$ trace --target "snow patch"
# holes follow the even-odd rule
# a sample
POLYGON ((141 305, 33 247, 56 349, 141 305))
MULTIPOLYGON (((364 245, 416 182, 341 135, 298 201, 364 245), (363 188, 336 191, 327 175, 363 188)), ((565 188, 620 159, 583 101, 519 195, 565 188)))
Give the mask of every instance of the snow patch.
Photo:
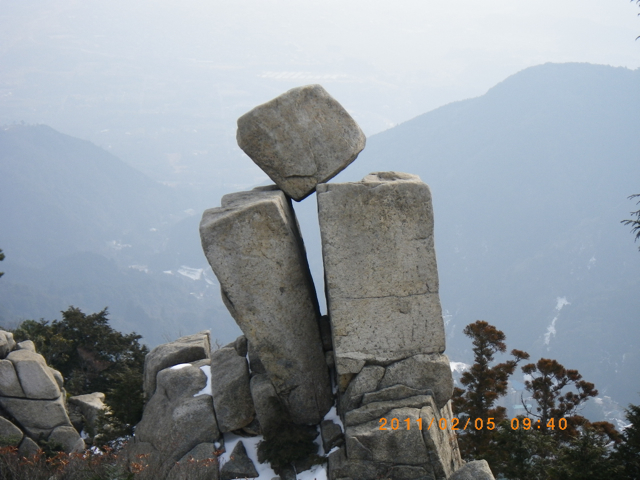
POLYGON ((185 368, 191 366, 189 363, 184 363, 182 364, 178 364, 171 367, 169 367, 173 370, 177 370, 185 368))
POLYGON ((144 273, 149 273, 148 267, 145 265, 129 265, 128 268, 132 269, 137 270, 144 273))
POLYGON ((211 383, 211 369, 209 365, 205 365, 200 367, 201 371, 206 375, 207 379, 207 381, 205 387, 199 392, 195 394, 194 393, 194 397, 201 395, 208 395, 212 396, 211 383))
POLYGON ((188 267, 186 266, 182 266, 176 271, 180 274, 193 280, 199 280, 202 276, 204 269, 200 268, 200 269, 188 267))
POLYGON ((470 368, 470 365, 465 363, 461 362, 450 361, 450 368, 452 373, 457 373, 461 374, 462 373, 470 368))

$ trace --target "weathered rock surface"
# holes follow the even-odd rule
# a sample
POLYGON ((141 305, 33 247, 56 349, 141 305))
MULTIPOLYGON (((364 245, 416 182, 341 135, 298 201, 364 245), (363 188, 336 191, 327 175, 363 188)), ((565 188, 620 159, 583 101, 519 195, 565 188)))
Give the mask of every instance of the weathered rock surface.
POLYGON ((340 398, 340 414, 359 407, 364 394, 370 392, 376 391, 379 383, 385 374, 385 370, 382 366, 371 365, 361 369, 360 373, 351 380, 345 392, 340 398))
POLYGON ((385 375, 380 382, 379 388, 390 387, 396 385, 404 385, 416 389, 422 389, 426 388, 433 391, 438 408, 442 408, 449 400, 453 393, 453 379, 451 373, 449 360, 447 356, 443 354, 433 354, 431 355, 416 355, 400 361, 386 367, 385 375))
POLYGON ((9 397, 26 397, 17 376, 13 363, 8 360, 0 360, 0 396, 9 397))
POLYGON ((266 435, 270 435, 276 433, 283 420, 283 407, 275 389, 273 385, 266 374, 260 374, 252 376, 250 384, 252 397, 257 417, 261 427, 261 431, 266 435))
POLYGON ((378 421, 384 414, 394 408, 407 407, 411 407, 419 409, 430 400, 431 396, 420 396, 410 397, 399 400, 377 402, 369 403, 358 408, 345 413, 345 426, 357 425, 374 420, 378 421))
POLYGON ((422 434, 426 445, 432 453, 431 457, 432 459, 431 464, 437 478, 447 478, 463 464, 460 454, 455 433, 451 429, 453 415, 450 402, 441 409, 438 408, 433 400, 421 409, 420 414, 423 424, 422 434), (440 419, 445 419, 447 428, 443 430, 442 428, 433 428, 440 419), (433 425, 430 429, 428 427, 433 419, 433 425))
POLYGON ((246 453, 246 450, 242 441, 238 441, 231 454, 230 460, 223 465, 220 471, 220 476, 221 480, 243 479, 250 478, 254 478, 258 477, 258 473, 253 463, 246 453))
POLYGON ((194 478, 205 478, 208 480, 218 480, 219 476, 219 469, 217 455, 213 452, 217 449, 213 443, 201 443, 195 447, 181 458, 171 470, 167 476, 167 480, 191 480, 194 478))
POLYGON ((242 150, 288 195, 298 201, 312 193, 317 184, 328 181, 349 165, 365 146, 365 135, 344 108, 318 84, 295 88, 264 104, 258 106, 238 119, 237 141, 242 150))
POLYGON ((12 416, 21 426, 28 435, 35 439, 43 438, 47 439, 53 429, 59 426, 69 426, 71 425, 61 397, 55 400, 36 400, 17 398, 0 397, 0 406, 12 416))
POLYGON ((449 480, 495 480, 493 475, 486 460, 478 460, 476 461, 468 462, 452 474, 449 480))
POLYGON ((293 421, 302 424, 317 424, 329 409, 332 402, 328 370, 325 364, 318 326, 319 310, 302 240, 295 215, 289 201, 280 190, 259 189, 223 196, 221 207, 205 211, 200 227, 203 250, 221 285, 223 301, 249 341, 249 351, 255 351, 293 421))
POLYGON ((16 344, 16 348, 19 350, 28 350, 34 352, 36 352, 36 350, 34 342, 30 340, 26 340, 16 344))
POLYGON ((155 393, 146 404, 142 419, 136 429, 136 442, 131 448, 132 455, 141 452, 150 454, 151 462, 159 463, 159 478, 164 478, 177 461, 199 444, 204 443, 214 443, 220 436, 214 414, 212 396, 204 394, 198 395, 207 384, 207 377, 201 369, 193 365, 179 365, 161 370, 157 375, 157 384, 155 393))
POLYGON ((27 436, 25 436, 20 444, 18 450, 18 454, 22 457, 28 458, 37 454, 41 450, 37 443, 27 436))
POLYGON ((429 187, 415 175, 393 172, 379 172, 366 176, 361 182, 317 185, 318 205, 329 312, 333 329, 333 342, 338 374, 357 373, 366 361, 391 362, 419 354, 442 353, 445 348, 444 328, 438 291, 438 279, 433 236, 433 212, 429 187))
POLYGON ((395 408, 366 423, 354 426, 345 426, 345 433, 346 448, 350 459, 407 465, 420 466, 430 463, 429 454, 417 422, 420 414, 420 408, 395 408), (403 423, 395 430, 390 427, 393 417, 403 423), (385 431, 380 430, 380 417, 387 420, 385 431), (407 429, 404 421, 409 417, 414 428, 407 429))
POLYGON ((4 359, 15 347, 16 343, 13 337, 13 333, 2 330, 0 330, 0 359, 4 359))
POLYGON ((144 387, 145 397, 149 400, 155 391, 156 385, 156 376, 159 371, 175 365, 188 363, 203 359, 210 358, 211 345, 210 344, 210 333, 207 331, 196 334, 182 337, 175 341, 155 347, 145 358, 144 377, 144 387))
POLYGON ((341 446, 344 442, 342 429, 339 425, 330 420, 326 420, 321 423, 321 434, 324 452, 327 453, 333 448, 337 446, 341 446))
POLYGON ((221 432, 230 432, 246 426, 254 419, 255 412, 249 383, 250 379, 247 358, 239 356, 235 348, 231 347, 225 347, 213 352, 211 356, 211 385, 214 408, 218 425, 221 432))
POLYGON ((69 416, 75 429, 80 432, 84 431, 91 442, 97 430, 99 415, 108 408, 104 403, 105 397, 104 393, 98 392, 70 397, 67 400, 67 407, 69 416))
POLYGON ((61 394, 58 383, 50 369, 47 365, 44 357, 30 350, 25 349, 21 350, 16 350, 10 353, 7 358, 14 366, 21 386, 24 393, 27 398, 49 400, 57 399, 61 394))
POLYGON ((5 418, 0 417, 0 444, 7 446, 18 446, 21 442, 24 436, 21 430, 11 422, 5 418))
POLYGON ((404 385, 394 385, 390 387, 382 388, 378 391, 374 392, 366 393, 362 396, 361 404, 364 405, 375 402, 382 402, 398 400, 421 395, 434 395, 432 390, 428 389, 416 389, 408 387, 404 385))

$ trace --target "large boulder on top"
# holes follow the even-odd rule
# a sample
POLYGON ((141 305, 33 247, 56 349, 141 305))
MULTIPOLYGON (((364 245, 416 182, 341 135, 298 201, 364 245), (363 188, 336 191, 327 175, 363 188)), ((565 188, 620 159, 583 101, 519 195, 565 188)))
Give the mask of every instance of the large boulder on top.
POLYGON ((365 135, 347 111, 319 85, 310 85, 292 89, 272 100, 255 108, 238 119, 237 141, 241 149, 288 195, 298 201, 312 193, 318 183, 326 182, 348 166, 365 146, 365 135))
POLYGON ((224 302, 249 342, 249 354, 257 354, 293 422, 301 424, 318 424, 332 405, 332 398, 328 370, 325 363, 318 325, 320 315, 315 291, 297 221, 289 199, 279 190, 270 187, 227 195, 222 198, 222 206, 204 211, 200 231, 204 253, 219 281, 224 302))
POLYGON ((442 353, 445 348, 444 327, 438 289, 438 280, 433 233, 433 212, 429 187, 415 175, 393 172, 379 172, 368 175, 361 182, 317 185, 319 217, 329 314, 331 321, 336 367, 339 375, 355 374, 368 362, 387 363, 418 354, 442 353))
POLYGON ((144 374, 144 387, 145 397, 149 400, 155 391, 156 385, 156 376, 159 371, 172 366, 210 358, 210 335, 209 331, 205 331, 199 333, 182 337, 172 342, 160 345, 151 350, 145 359, 144 374))

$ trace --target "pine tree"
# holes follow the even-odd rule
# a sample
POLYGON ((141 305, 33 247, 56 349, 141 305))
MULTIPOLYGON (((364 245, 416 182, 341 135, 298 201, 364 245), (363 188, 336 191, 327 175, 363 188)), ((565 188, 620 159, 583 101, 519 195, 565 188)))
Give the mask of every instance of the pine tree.
POLYGON ((618 446, 614 458, 623 466, 624 472, 619 478, 626 480, 640 480, 640 405, 630 405, 626 412, 626 417, 630 424, 623 431, 621 435, 622 441, 618 446))
POLYGON ((38 352, 43 355, 49 366, 61 372, 65 381, 65 388, 72 396, 100 391, 106 394, 105 402, 110 410, 111 430, 117 435, 131 434, 135 425, 141 418, 143 406, 143 373, 145 356, 148 352, 147 347, 139 343, 141 336, 134 333, 123 334, 113 329, 109 324, 107 309, 91 314, 86 314, 76 307, 70 307, 62 313, 62 319, 51 322, 29 320, 22 322, 13 334, 17 341, 29 339, 33 341, 38 352))
POLYGON ((505 337, 504 333, 485 321, 478 320, 464 328, 464 334, 472 338, 474 357, 474 363, 469 370, 462 373, 461 382, 467 389, 455 388, 452 403, 455 412, 471 419, 469 426, 459 438, 461 452, 465 458, 476 459, 484 458, 488 459, 491 455, 491 445, 495 432, 495 425, 504 420, 506 415, 506 408, 496 405, 496 400, 508 392, 508 380, 521 360, 530 358, 527 353, 519 350, 512 350, 511 354, 514 358, 505 362, 491 366, 496 353, 502 353, 506 351, 505 337), (482 428, 475 429, 476 419, 482 419, 482 428))

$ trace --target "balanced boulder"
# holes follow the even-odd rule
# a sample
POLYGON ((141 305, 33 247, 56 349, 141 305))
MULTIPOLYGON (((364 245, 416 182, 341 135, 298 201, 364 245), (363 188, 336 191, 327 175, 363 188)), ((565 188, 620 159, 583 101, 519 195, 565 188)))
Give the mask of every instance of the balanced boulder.
POLYGON ((295 88, 264 104, 256 107, 238 119, 237 141, 242 150, 289 196, 299 201, 313 192, 317 184, 328 181, 350 164, 365 146, 365 135, 347 111, 318 84, 295 88))

